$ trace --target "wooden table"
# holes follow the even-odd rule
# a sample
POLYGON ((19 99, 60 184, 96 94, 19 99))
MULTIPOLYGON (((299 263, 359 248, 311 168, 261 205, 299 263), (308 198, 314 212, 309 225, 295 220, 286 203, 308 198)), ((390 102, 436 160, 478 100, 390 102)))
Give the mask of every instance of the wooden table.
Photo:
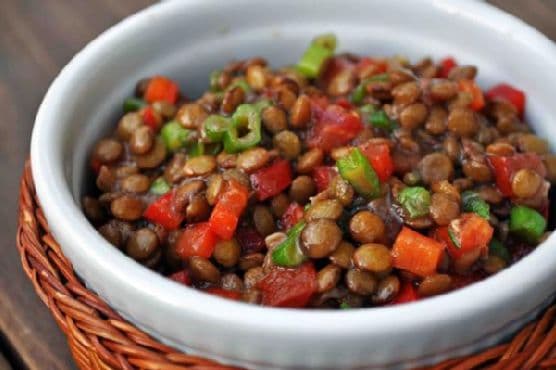
MULTIPOLYGON (((63 65, 69 61, 72 55, 98 34, 127 15, 155 1, 147 0, 2 0, 0 10, 0 214, 0 249, 2 253, 0 260, 0 370, 12 368, 38 370, 60 370, 75 369, 64 338, 47 310, 36 296, 30 283, 24 275, 21 269, 15 244, 17 201, 19 178, 24 161, 28 154, 29 140, 35 113, 47 87, 63 65)), ((491 0, 491 2, 522 18, 556 40, 556 0, 491 0)))

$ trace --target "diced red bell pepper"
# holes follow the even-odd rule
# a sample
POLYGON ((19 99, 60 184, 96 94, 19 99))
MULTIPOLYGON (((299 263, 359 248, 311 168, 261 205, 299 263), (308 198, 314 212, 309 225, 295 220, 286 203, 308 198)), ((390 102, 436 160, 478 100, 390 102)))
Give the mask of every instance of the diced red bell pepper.
POLYGON ((390 305, 395 305, 399 304, 408 303, 418 300, 417 290, 416 289, 411 282, 403 281, 401 284, 400 290, 398 294, 390 303, 390 305))
POLYGON ((215 206, 212 211, 209 221, 210 226, 212 231, 221 238, 225 240, 228 240, 232 238, 234 234, 240 217, 247 205, 248 199, 248 190, 245 186, 234 180, 229 180, 224 190, 220 195, 215 206))
POLYGON ((295 269, 273 268, 257 285, 262 293, 262 304, 266 306, 283 307, 305 307, 316 289, 316 272, 312 262, 307 262, 295 269))
POLYGON ((261 169, 250 175, 250 180, 252 188, 255 190, 258 200, 263 201, 280 193, 290 185, 292 181, 292 173, 289 161, 282 159, 278 159, 269 166, 261 169))
POLYGON ((192 224, 187 226, 182 233, 179 238, 176 245, 176 253, 183 259, 195 256, 207 258, 210 258, 214 250, 217 241, 217 237, 212 231, 207 221, 202 223, 192 224))
POLYGON ((347 110, 340 106, 335 104, 331 104, 325 109, 309 132, 307 140, 308 147, 318 147, 325 151, 329 151, 336 147, 345 145, 355 138, 359 132, 364 128, 359 115, 354 111, 347 110))
POLYGON ((144 218, 153 223, 158 224, 169 230, 173 230, 177 229, 186 216, 182 213, 175 209, 173 202, 174 196, 174 192, 169 192, 161 196, 147 207, 143 214, 144 218))
POLYGON ((480 111, 485 105, 483 93, 479 86, 475 82, 471 80, 459 80, 459 87, 460 91, 466 92, 470 94, 472 98, 472 100, 469 107, 475 111, 480 111))
POLYGON ((239 292, 224 289, 216 287, 210 287, 204 290, 204 291, 210 294, 233 300, 239 300, 241 295, 239 292))
POLYGON ((496 178, 496 183, 498 188, 503 195, 509 197, 513 196, 512 185, 511 185, 513 177, 518 170, 525 169, 531 169, 538 173, 542 177, 546 177, 546 169, 541 159, 538 155, 531 153, 522 153, 509 156, 497 156, 493 155, 487 156, 487 162, 493 170, 496 178))
POLYGON ((187 270, 181 270, 170 275, 169 278, 172 280, 187 286, 191 285, 191 279, 187 270))
POLYGON ((473 250, 480 249, 486 251, 493 234, 493 229, 490 225, 487 220, 474 213, 465 213, 457 219, 452 221, 450 225, 437 228, 433 233, 433 237, 444 245, 451 257, 457 260, 473 250), (458 243, 459 248, 455 243, 458 243))
POLYGON ((254 228, 250 227, 238 227, 236 234, 236 238, 241 247, 243 254, 247 254, 260 252, 266 249, 266 245, 264 239, 254 228))
POLYGON ((448 77, 450 72, 453 68, 457 66, 457 64, 454 58, 450 57, 446 57, 440 61, 440 69, 438 73, 438 77, 442 78, 446 78, 448 77))
POLYGON ((487 99, 492 100, 503 100, 508 102, 514 106, 516 110, 520 117, 522 117, 525 109, 526 97, 523 91, 516 88, 508 84, 502 83, 504 84, 499 84, 493 87, 486 92, 487 99))
POLYGON ((390 153, 390 149, 388 145, 383 143, 379 144, 366 143, 359 146, 362 152, 368 160, 382 182, 387 181, 391 176, 394 171, 394 163, 390 153))
POLYGON ((433 239, 423 235, 404 226, 396 239, 391 253, 393 258, 393 264, 395 268, 406 270, 423 277, 434 274, 436 270, 444 249, 444 245, 433 239))
POLYGON ((356 65, 355 67, 357 71, 361 71, 372 67, 373 69, 371 75, 374 75, 386 72, 388 66, 385 60, 377 60, 372 58, 366 57, 362 57, 356 65))
POLYGON ((296 202, 292 202, 288 207, 282 216, 281 221, 281 225, 284 230, 288 230, 300 221, 304 216, 304 209, 296 202))
POLYGON ((165 101, 174 104, 177 102, 179 95, 179 88, 177 84, 173 81, 165 77, 161 76, 153 76, 149 81, 146 89, 144 95, 144 100, 149 103, 153 103, 159 101, 165 101))
POLYGON ((162 124, 162 120, 161 115, 156 112, 152 106, 149 105, 145 107, 140 111, 144 124, 151 128, 154 132, 158 132, 162 124))
POLYGON ((326 166, 318 166, 313 169, 312 176, 317 188, 318 192, 321 192, 327 189, 331 181, 334 177, 338 175, 336 167, 326 166))

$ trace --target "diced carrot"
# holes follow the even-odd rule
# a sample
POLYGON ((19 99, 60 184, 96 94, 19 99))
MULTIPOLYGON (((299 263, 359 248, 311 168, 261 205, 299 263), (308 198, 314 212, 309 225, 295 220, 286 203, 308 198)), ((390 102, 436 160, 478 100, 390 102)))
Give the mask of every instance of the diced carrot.
POLYGON ((171 80, 165 77, 161 76, 153 76, 149 81, 147 87, 145 91, 144 98, 148 103, 153 103, 159 101, 165 101, 174 104, 176 103, 179 95, 179 88, 177 84, 171 80))
POLYGON ((444 248, 443 244, 431 238, 425 236, 404 226, 396 239, 392 251, 393 262, 395 268, 406 270, 422 277, 434 274, 436 272, 437 266, 441 258, 444 248))

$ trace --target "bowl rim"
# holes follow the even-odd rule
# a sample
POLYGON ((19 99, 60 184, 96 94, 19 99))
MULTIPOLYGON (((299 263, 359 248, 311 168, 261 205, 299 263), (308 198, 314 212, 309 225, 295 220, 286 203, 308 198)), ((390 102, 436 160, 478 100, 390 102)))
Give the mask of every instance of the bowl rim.
MULTIPOLYGON (((50 86, 38 110, 32 135, 31 148, 32 170, 39 199, 50 224, 66 225, 63 241, 72 247, 93 244, 100 246, 82 251, 98 267, 102 265, 105 270, 111 270, 111 278, 120 279, 127 288, 137 291, 157 304, 168 305, 207 320, 215 320, 222 325, 237 323, 259 332, 262 328, 268 333, 298 333, 309 332, 313 335, 333 335, 339 338, 367 333, 371 330, 378 333, 388 333, 392 331, 392 317, 397 321, 396 327, 408 331, 418 330, 429 322, 449 320, 455 317, 468 317, 491 306, 511 301, 515 296, 514 286, 518 282, 522 290, 534 288, 536 282, 550 275, 551 266, 542 262, 550 252, 549 244, 556 244, 556 235, 552 235, 529 255, 511 267, 489 278, 453 292, 405 305, 352 310, 307 310, 276 308, 255 306, 215 297, 181 285, 146 268, 126 257, 102 238, 84 217, 79 207, 75 202, 64 176, 61 153, 52 148, 61 140, 55 136, 57 118, 64 117, 59 100, 71 89, 84 65, 105 47, 133 34, 135 26, 149 21, 150 16, 164 17, 179 7, 212 4, 216 6, 219 0, 191 0, 185 3, 176 1, 160 2, 124 19, 104 32, 85 47, 65 66, 50 86), (532 270, 535 277, 525 281, 518 278, 532 270), (323 322, 334 322, 334 325, 322 325, 323 322)), ((523 43, 548 60, 556 60, 556 47, 546 36, 517 18, 483 2, 473 1, 468 2, 427 0, 418 0, 427 5, 451 8, 469 17, 475 17, 490 23, 493 28, 503 24, 505 28, 514 30, 514 40, 523 43)))

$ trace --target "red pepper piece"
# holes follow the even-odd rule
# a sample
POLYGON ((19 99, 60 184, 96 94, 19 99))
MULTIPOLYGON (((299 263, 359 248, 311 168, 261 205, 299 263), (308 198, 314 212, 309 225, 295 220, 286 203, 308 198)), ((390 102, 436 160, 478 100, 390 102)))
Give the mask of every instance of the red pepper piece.
POLYGON ((288 161, 283 159, 278 159, 269 166, 261 169, 251 175, 250 180, 252 187, 255 191, 259 201, 263 201, 280 193, 290 185, 292 180, 292 174, 290 165, 288 161))
POLYGON ((202 223, 193 224, 187 226, 182 233, 179 238, 176 245, 176 253, 183 259, 194 256, 210 258, 214 250, 217 241, 217 237, 212 231, 207 221, 202 223))
POLYGON ((521 154, 515 154, 511 156, 495 156, 493 155, 487 156, 487 162, 493 170, 496 178, 496 183, 498 188, 504 196, 511 197, 513 193, 511 184, 514 174, 521 169, 531 169, 537 172, 543 179, 546 175, 546 169, 539 156, 531 153, 525 153, 521 154))
POLYGON ((282 217, 280 222, 283 230, 288 230, 300 221, 304 216, 304 209, 296 202, 292 202, 288 207, 282 217))
POLYGON ((168 192, 160 197, 148 206, 143 215, 144 218, 153 223, 158 224, 169 230, 177 229, 186 216, 182 213, 177 211, 173 204, 174 192, 168 192))
POLYGON ((297 268, 293 269, 274 268, 257 284, 262 293, 262 304, 266 306, 283 307, 305 307, 316 289, 316 272, 312 262, 306 262, 297 268))
POLYGON ((264 239, 254 228, 250 227, 239 227, 236 233, 236 238, 241 247, 243 254, 255 253, 260 252, 266 249, 266 245, 264 239))
POLYGON ((390 152, 390 147, 386 144, 376 144, 366 143, 359 146, 365 156, 368 160, 382 182, 387 181, 391 176, 394 171, 394 164, 390 152))
POLYGON ((440 61, 440 69, 438 73, 438 77, 443 78, 448 78, 448 76, 450 72, 453 68, 457 66, 457 63, 454 58, 450 57, 446 57, 440 61))
POLYGON ((451 238, 447 226, 437 228, 433 233, 433 237, 444 245, 451 257, 457 260, 473 250, 480 249, 485 253, 492 238, 493 232, 493 228, 489 225, 488 221, 474 213, 467 213, 462 215, 459 219, 452 221, 456 226, 456 231, 452 230, 452 236, 451 238), (459 246, 454 245, 454 240, 459 246))
POLYGON ((221 238, 225 240, 228 240, 232 238, 234 234, 240 217, 247 205, 248 197, 248 191, 246 187, 238 182, 233 180, 227 182, 226 187, 221 195, 212 211, 209 222, 212 231, 221 238))
POLYGON ((482 91, 478 85, 474 81, 470 80, 459 80, 459 87, 460 91, 466 92, 470 94, 472 98, 472 100, 470 104, 470 108, 475 111, 480 111, 485 105, 484 97, 482 91))
POLYGON ((336 176, 337 176, 337 172, 336 167, 324 166, 318 166, 313 169, 312 176, 317 188, 318 192, 321 192, 328 188, 331 180, 336 176))
POLYGON ((169 278, 172 280, 187 286, 191 285, 191 279, 187 270, 181 270, 170 275, 169 278))
MULTIPOLYGON (((337 104, 331 104, 322 113, 319 118, 309 132, 307 140, 308 147, 317 147, 322 149, 328 151, 336 147, 345 145, 355 138, 359 132, 363 129, 363 125, 359 116, 356 112, 347 110, 337 104)), ((319 111, 317 106, 314 110, 319 111)))
POLYGON ((142 121, 143 119, 144 124, 151 128, 154 132, 158 132, 162 124, 162 119, 160 115, 156 112, 152 106, 145 106, 141 111, 142 121))
POLYGON ((239 300, 241 295, 239 292, 227 290, 221 288, 215 287, 212 287, 205 289, 205 292, 214 295, 229 299, 235 300, 239 300))
POLYGON ((144 100, 149 103, 153 103, 159 101, 165 101, 174 104, 177 102, 179 95, 179 88, 177 84, 171 80, 165 77, 161 76, 153 76, 149 81, 146 89, 144 95, 144 100))
POLYGON ((417 292, 415 288, 412 283, 404 280, 401 284, 400 290, 398 294, 390 303, 390 305, 395 305, 399 304, 408 303, 418 300, 417 292))
POLYGON ((504 84, 499 84, 493 87, 486 92, 487 99, 495 101, 496 100, 503 100, 508 102, 514 106, 516 110, 520 117, 522 117, 524 112, 526 100, 526 96, 524 92, 508 84, 502 83, 504 84))

